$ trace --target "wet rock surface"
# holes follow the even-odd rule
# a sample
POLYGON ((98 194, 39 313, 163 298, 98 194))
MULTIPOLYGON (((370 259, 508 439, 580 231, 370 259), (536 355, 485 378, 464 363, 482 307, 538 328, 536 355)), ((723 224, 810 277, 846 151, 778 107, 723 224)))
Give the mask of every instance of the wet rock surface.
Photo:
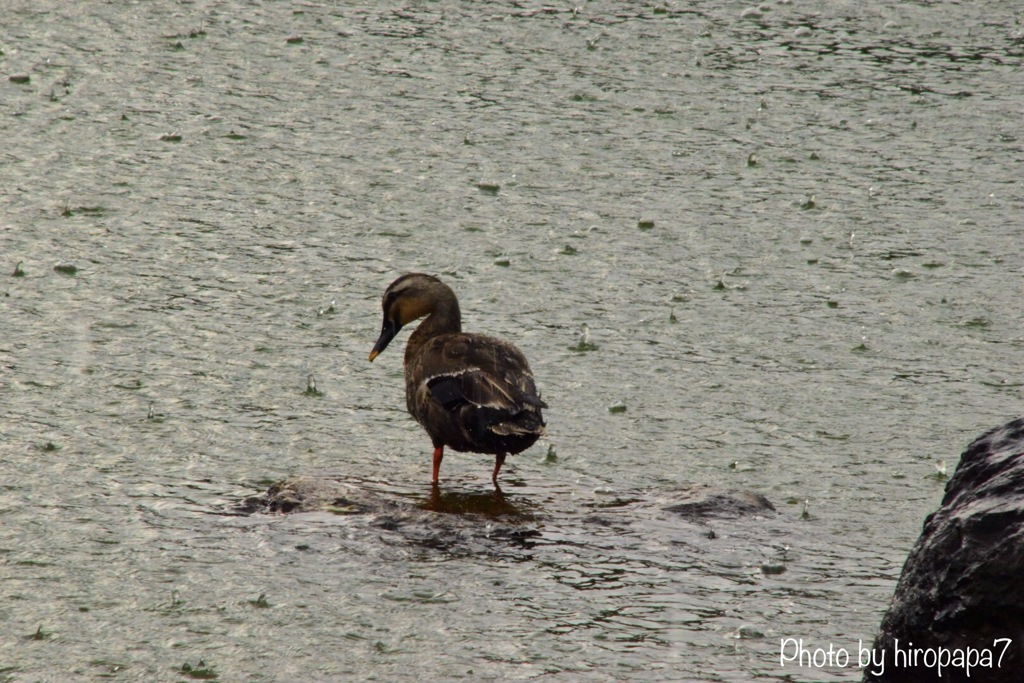
MULTIPOLYGON (((500 491, 471 494, 434 489, 427 501, 421 504, 393 499, 383 494, 375 493, 356 484, 329 477, 300 476, 276 482, 264 493, 246 498, 235 510, 240 514, 274 513, 296 513, 326 511, 341 514, 397 513, 416 510, 457 514, 482 514, 489 517, 529 517, 528 513, 518 507, 510 498, 500 491)), ((664 497, 676 502, 661 509, 697 523, 714 518, 734 518, 749 515, 775 514, 775 507, 765 496, 748 490, 724 489, 698 484, 671 492, 664 497)), ((644 501, 641 496, 612 497, 608 502, 592 505, 598 508, 621 508, 644 501)))
POLYGON ((245 499, 231 511, 239 515, 293 516, 300 513, 325 514, 369 533, 384 534, 378 538, 387 545, 440 553, 445 557, 497 556, 518 561, 534 559, 533 550, 549 551, 568 544, 578 552, 606 552, 598 538, 610 535, 621 538, 664 533, 673 538, 672 545, 683 553, 701 556, 703 561, 750 566, 753 573, 776 574, 783 572, 789 559, 782 544, 764 541, 801 533, 783 516, 777 516, 773 504, 764 496, 754 492, 696 484, 667 492, 597 493, 590 500, 577 500, 575 507, 548 506, 518 489, 469 491, 441 486, 417 493, 385 489, 374 483, 349 480, 333 473, 314 476, 298 476, 275 482, 265 492, 245 499))
POLYGON ((874 645, 876 659, 884 656, 884 665, 866 668, 864 681, 1014 681, 1021 680, 1024 646, 1024 529, 1024 419, 1018 419, 983 435, 969 445, 948 485, 940 508, 925 519, 923 531, 906 561, 892 601, 874 645))
POLYGON ((531 538, 539 535, 532 503, 526 497, 494 491, 469 492, 434 488, 424 495, 385 489, 367 482, 349 481, 337 475, 324 474, 319 476, 298 476, 276 482, 263 493, 245 498, 232 512, 241 515, 290 515, 302 513, 323 513, 351 519, 351 525, 388 534, 392 541, 456 556, 478 553, 489 555, 531 547, 531 538))
POLYGON ((358 487, 335 479, 302 476, 275 482, 265 493, 246 498, 238 507, 237 511, 244 514, 265 513, 293 513, 323 511, 344 512, 353 514, 368 513, 385 505, 385 501, 362 490, 358 487))
POLYGON ((666 511, 675 513, 691 521, 697 521, 707 518, 733 518, 747 515, 770 514, 775 513, 775 508, 765 496, 748 490, 725 490, 703 485, 695 485, 676 494, 682 501, 665 508, 666 511))

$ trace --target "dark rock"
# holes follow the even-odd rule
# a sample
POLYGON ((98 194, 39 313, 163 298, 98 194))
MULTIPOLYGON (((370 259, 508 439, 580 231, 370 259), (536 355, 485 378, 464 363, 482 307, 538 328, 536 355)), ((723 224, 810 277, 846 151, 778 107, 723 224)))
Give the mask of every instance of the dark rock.
POLYGON ((923 531, 907 559, 890 606, 874 644, 874 657, 885 665, 865 667, 864 681, 898 681, 902 683, 953 681, 1016 682, 1022 680, 1024 661, 1024 458, 1024 419, 1018 419, 981 436, 967 448, 946 488, 941 507, 925 519, 923 531))
POLYGON ((694 521, 710 517, 721 518, 731 518, 754 514, 774 513, 775 509, 771 502, 763 495, 744 490, 726 490, 703 485, 697 485, 673 494, 674 498, 683 500, 664 509, 694 521))
POLYGON ((336 512, 340 514, 359 514, 371 511, 374 507, 357 488, 332 479, 308 477, 297 477, 278 482, 272 485, 266 493, 246 498, 239 507, 239 511, 248 514, 260 512, 267 513, 286 513, 324 511, 336 512))

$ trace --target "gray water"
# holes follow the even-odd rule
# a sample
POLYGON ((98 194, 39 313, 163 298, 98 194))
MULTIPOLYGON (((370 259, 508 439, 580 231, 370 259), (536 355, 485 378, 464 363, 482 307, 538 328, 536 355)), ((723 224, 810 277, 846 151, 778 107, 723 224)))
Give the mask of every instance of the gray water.
POLYGON ((859 668, 779 666, 781 638, 851 650, 873 637, 907 553, 967 442, 1022 411, 1023 20, 1018 3, 780 2, 776 3, 662 2, 356 4, 207 2, 84 3, 0 1, 0 681, 228 680, 856 681, 859 668), (487 456, 446 456, 442 491, 463 513, 232 515, 237 503, 284 476, 332 476, 410 508, 429 507, 430 442, 404 410, 400 339, 372 365, 365 360, 380 328, 380 293, 396 275, 416 269, 441 275, 460 295, 466 328, 512 339, 528 355, 549 408, 549 437, 505 465, 505 504, 493 507, 487 456), (663 510, 691 484, 753 489, 776 503, 776 517, 692 524, 663 510), (574 351, 583 322, 596 349, 574 351))

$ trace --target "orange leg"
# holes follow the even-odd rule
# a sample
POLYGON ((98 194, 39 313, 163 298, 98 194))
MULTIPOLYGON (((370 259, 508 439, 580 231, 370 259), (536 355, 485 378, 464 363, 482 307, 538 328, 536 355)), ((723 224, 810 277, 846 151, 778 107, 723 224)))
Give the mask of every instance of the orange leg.
POLYGON ((503 464, 504 464, 506 457, 506 453, 497 453, 495 460, 495 465, 492 476, 492 481, 495 486, 498 487, 498 475, 503 464))
POLYGON ((444 445, 434 448, 433 454, 432 483, 436 485, 439 479, 439 471, 443 458, 444 445))

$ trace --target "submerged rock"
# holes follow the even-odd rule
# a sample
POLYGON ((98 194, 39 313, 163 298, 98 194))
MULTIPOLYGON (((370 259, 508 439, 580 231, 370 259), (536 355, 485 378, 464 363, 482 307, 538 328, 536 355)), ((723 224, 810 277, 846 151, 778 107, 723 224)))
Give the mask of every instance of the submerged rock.
POLYGON ((907 559, 892 600, 874 644, 875 665, 866 667, 864 681, 897 681, 904 683, 971 680, 992 683, 1020 681, 1024 664, 1024 530, 1024 419, 1018 419, 982 435, 967 448, 946 488, 941 507, 925 519, 923 531, 907 559))
POLYGON ((498 492, 470 493, 434 489, 421 499, 382 492, 361 482, 345 481, 328 476, 297 476, 276 482, 264 493, 246 498, 234 510, 241 514, 282 514, 312 512, 331 512, 337 514, 365 514, 374 516, 374 526, 396 526, 401 522, 418 522, 435 519, 433 512, 460 515, 477 515, 492 519, 506 519, 522 521, 534 519, 530 505, 498 492))
POLYGON ((704 485, 696 485, 673 494, 673 497, 683 501, 664 508, 666 511, 675 513, 694 521, 709 517, 720 518, 729 518, 755 514, 775 513, 775 508, 765 496, 750 491, 722 489, 704 485))
POLYGON ((266 493, 246 498, 239 507, 239 511, 248 514, 260 512, 267 513, 286 513, 327 511, 350 514, 366 513, 382 506, 379 500, 376 505, 367 498, 367 494, 352 486, 333 479, 309 477, 296 477, 277 482, 270 487, 266 493))
MULTIPOLYGON (((523 553, 533 548, 541 534, 530 502, 498 492, 472 493, 432 489, 423 496, 386 490, 374 484, 328 476, 297 476, 276 482, 264 493, 246 498, 233 509, 234 515, 286 515, 300 513, 329 513, 346 518, 336 523, 370 532, 385 532, 389 539, 383 545, 394 546, 394 539, 400 539, 413 548, 443 553, 446 557, 490 555, 520 559, 523 553)), ((324 523, 324 515, 316 517, 324 523)))

